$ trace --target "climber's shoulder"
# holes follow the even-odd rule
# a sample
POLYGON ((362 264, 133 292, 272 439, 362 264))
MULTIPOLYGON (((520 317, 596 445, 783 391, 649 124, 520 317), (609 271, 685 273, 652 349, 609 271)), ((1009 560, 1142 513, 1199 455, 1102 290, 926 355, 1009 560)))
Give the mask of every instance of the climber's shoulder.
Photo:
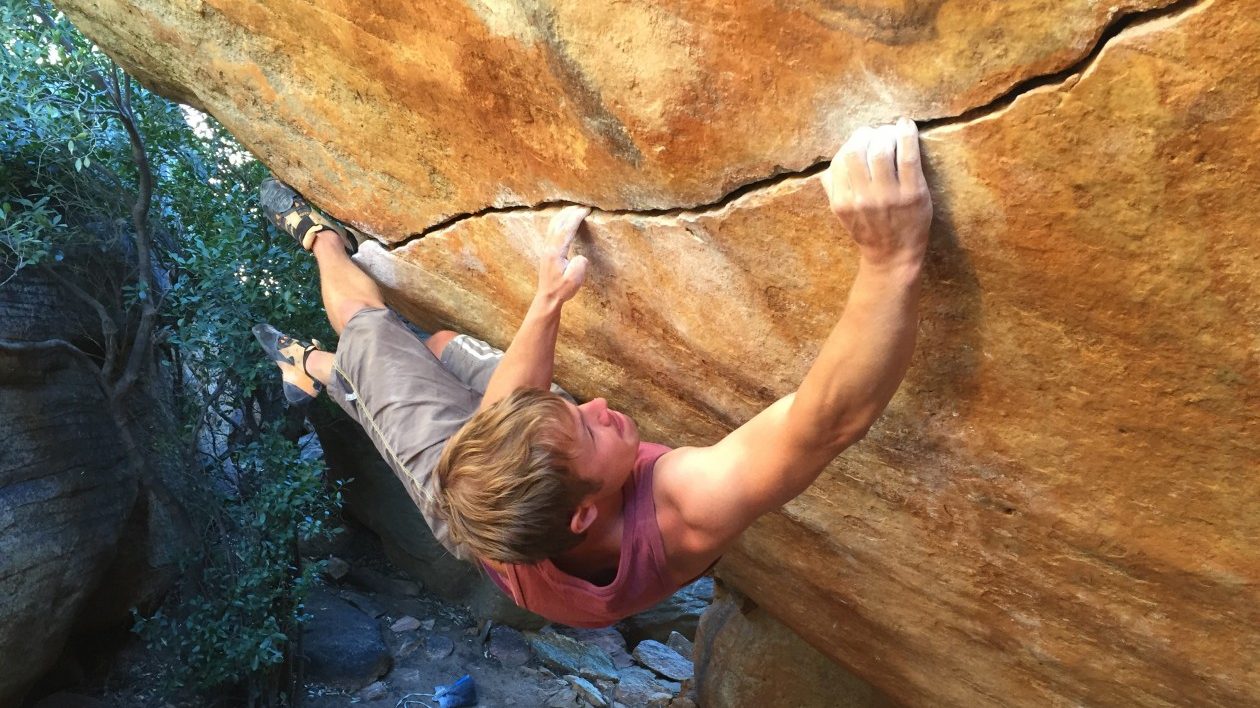
POLYGON ((671 567, 679 566, 682 573, 703 572, 749 526, 762 515, 776 509, 800 493, 836 453, 822 448, 797 432, 789 419, 792 395, 773 404, 711 446, 678 448, 663 455, 655 464, 653 497, 657 508, 657 520, 671 567))

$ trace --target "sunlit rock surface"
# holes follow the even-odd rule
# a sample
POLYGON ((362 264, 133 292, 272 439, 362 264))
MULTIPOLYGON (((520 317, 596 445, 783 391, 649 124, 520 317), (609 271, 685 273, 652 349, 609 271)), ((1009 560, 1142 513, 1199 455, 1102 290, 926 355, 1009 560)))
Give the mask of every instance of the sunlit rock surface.
POLYGON ((812 175, 854 125, 903 113, 928 120, 924 147, 938 211, 924 287, 921 338, 913 369, 886 416, 801 498, 757 524, 719 566, 720 575, 811 644, 897 701, 919 705, 1236 705, 1260 702, 1260 424, 1260 262, 1254 200, 1260 184, 1260 0, 1136 3, 1014 1, 989 4, 950 2, 689 3, 666 12, 624 3, 449 3, 433 9, 323 9, 302 5, 65 3, 80 26, 152 85, 208 108, 283 176, 394 248, 368 246, 360 258, 410 316, 507 343, 533 289, 534 246, 548 210, 491 210, 408 239, 451 216, 509 204, 570 201, 600 205, 579 247, 592 261, 586 290, 567 310, 557 363, 560 381, 578 395, 602 395, 640 420, 647 437, 675 444, 710 443, 797 384, 841 309, 857 258, 812 175), (754 188, 723 199, 734 186, 761 180, 754 188))
POLYGON ((741 184, 807 165, 834 152, 837 138, 854 125, 907 113, 922 119, 956 114, 990 101, 1024 79, 1063 69, 1086 55, 1111 20, 1129 11, 1169 5, 1173 0, 1032 0, 981 4, 956 0, 817 0, 736 2, 701 0, 667 4, 569 0, 435 0, 419 3, 204 0, 68 0, 59 4, 84 31, 152 87, 211 112, 271 167, 311 198, 393 242, 452 216, 498 206, 564 199, 615 209, 667 208, 711 202, 741 184))

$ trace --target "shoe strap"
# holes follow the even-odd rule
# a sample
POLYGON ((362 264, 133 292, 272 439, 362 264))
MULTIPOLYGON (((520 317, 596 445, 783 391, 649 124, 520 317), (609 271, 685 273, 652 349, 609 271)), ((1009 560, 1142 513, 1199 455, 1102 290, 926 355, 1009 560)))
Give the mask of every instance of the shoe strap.
POLYGON ((303 373, 313 380, 318 386, 319 382, 307 369, 307 361, 311 352, 320 350, 315 344, 310 344, 304 348, 302 356, 301 367, 303 373))

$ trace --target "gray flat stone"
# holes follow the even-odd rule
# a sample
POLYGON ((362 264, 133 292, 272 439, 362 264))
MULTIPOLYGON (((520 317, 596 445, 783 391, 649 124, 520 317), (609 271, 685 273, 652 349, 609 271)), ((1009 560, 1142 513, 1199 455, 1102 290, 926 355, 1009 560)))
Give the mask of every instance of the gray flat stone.
POLYGON ((368 702, 376 701, 388 695, 389 690, 385 683, 380 681, 376 681, 359 691, 355 696, 360 700, 368 702))
POLYGON ((692 658, 694 654, 694 647, 693 643, 680 633, 672 631, 665 645, 687 658, 692 658))
POLYGON ((698 626, 700 616, 712 601, 714 587, 712 578, 702 577, 652 608, 623 620, 618 626, 631 646, 645 639, 652 639, 664 643, 671 632, 676 631, 687 637, 694 637, 698 626))
POLYGON ((487 652, 489 656, 497 660, 505 667, 513 667, 522 666, 530 660, 531 654, 529 643, 521 633, 510 627, 496 625, 489 631, 487 652))
POLYGON ((400 618, 393 623, 389 628, 393 631, 399 633, 411 631, 418 629, 421 625, 418 619, 408 615, 400 618))
POLYGON ((622 669, 634 665, 634 660, 630 655, 624 637, 615 629, 610 627, 595 629, 560 627, 555 630, 561 634, 568 636, 584 643, 600 647, 609 655, 617 669, 622 669))
POLYGON ((373 617, 380 617, 385 614, 384 608, 371 597, 362 593, 355 591, 346 589, 342 589, 337 592, 339 597, 353 605, 362 611, 373 617))
POLYGON ((454 650, 454 642, 449 638, 443 635, 430 635, 424 639, 425 657, 431 661, 435 661, 446 657, 452 654, 454 650))
POLYGON ((578 708, 579 704, 578 695, 575 689, 566 686, 550 696, 546 704, 546 708, 578 708))
POLYGON ((664 699, 671 700, 675 694, 659 681, 651 671, 637 667, 631 667, 621 671, 619 681, 613 695, 615 700, 628 706, 645 706, 654 700, 664 699))
POLYGON ((667 678, 678 681, 694 678, 694 669, 692 661, 665 645, 653 640, 645 640, 635 647, 633 654, 634 658, 642 665, 667 678))
POLYGON ((587 680, 581 677, 567 674, 564 678, 571 684, 579 696, 596 708, 604 708, 608 705, 608 701, 597 687, 587 680))
POLYGON ((346 561, 340 558, 333 556, 328 559, 325 564, 323 570, 323 574, 332 580, 339 581, 345 577, 350 571, 350 564, 346 561))
POLYGON ((323 590, 315 590, 308 597, 304 608, 313 618, 304 625, 302 649, 307 665, 307 677, 314 682, 327 684, 354 691, 371 684, 390 669, 392 661, 376 620, 347 602, 323 590))
POLYGON ((618 671, 607 653, 602 649, 553 632, 544 632, 532 635, 529 639, 530 645, 542 663, 560 674, 575 674, 589 679, 598 678, 617 679, 618 671))
POLYGON ((405 658, 415 653, 423 644, 419 638, 414 636, 406 639, 400 645, 395 653, 396 658, 405 658))

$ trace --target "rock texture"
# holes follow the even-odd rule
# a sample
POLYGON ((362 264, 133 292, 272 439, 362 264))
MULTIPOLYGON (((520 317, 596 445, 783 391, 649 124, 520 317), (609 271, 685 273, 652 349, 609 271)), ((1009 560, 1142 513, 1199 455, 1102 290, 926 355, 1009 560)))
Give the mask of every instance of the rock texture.
POLYGON ((909 111, 923 119, 955 114, 991 100, 1025 78, 1063 69, 1084 55, 1110 21, 1126 12, 1168 5, 1173 0, 1028 0, 978 8, 961 0, 740 2, 694 0, 669 6, 577 0, 445 0, 384 8, 373 2, 253 2, 246 0, 68 0, 60 3, 78 26, 149 86, 212 113, 282 177, 318 202, 393 242, 451 216, 485 208, 563 199, 614 209, 668 208, 714 201, 734 187, 785 169, 799 169, 834 151, 836 137, 852 125, 909 111))
POLYGON ((895 704, 877 690, 806 643, 767 612, 736 592, 721 592, 702 618, 697 636, 694 657, 697 680, 698 705, 737 708, 760 706, 792 706, 796 708, 892 708, 895 704))
MULTIPOLYGON (((174 511, 146 487, 131 466, 92 362, 60 348, 29 349, 33 343, 62 339, 89 349, 100 337, 97 316, 39 273, 24 271, 0 288, 0 523, 0 597, 4 597, 0 631, 0 705, 16 705, 25 689, 53 665, 73 633, 118 626, 128 620, 130 608, 154 602, 169 587, 177 571, 175 557, 186 540, 171 520, 174 511)), ((169 433, 169 398, 153 394, 162 387, 152 384, 134 396, 138 410, 132 434, 150 443, 169 433)), ((170 469, 155 457, 148 464, 170 469)))
POLYGON ((1260 467, 1260 260, 1251 195, 1260 192, 1260 0, 1153 2, 874 2, 678 3, 668 11, 624 3, 454 1, 421 9, 212 2, 189 4, 68 0, 62 4, 82 28, 151 85, 209 109, 283 176, 390 247, 366 247, 360 258, 410 316, 506 343, 532 291, 535 242, 549 212, 496 206, 573 200, 599 206, 580 248, 592 261, 585 293, 567 309, 558 358, 558 379, 579 397, 600 394, 637 417, 647 437, 675 444, 709 443, 797 384, 840 309, 856 260, 812 175, 854 125, 903 113, 928 120, 924 147, 938 211, 925 284, 920 345, 908 380, 880 423, 796 502, 756 524, 721 564, 718 573, 803 638, 901 703, 924 705, 1236 705, 1260 702, 1260 558, 1260 495, 1254 482, 1260 467))
POLYGON ((387 673, 392 665, 392 659, 383 640, 376 620, 347 602, 324 590, 314 590, 304 603, 312 618, 304 625, 302 651, 308 677, 311 681, 353 691, 365 688, 387 673))

